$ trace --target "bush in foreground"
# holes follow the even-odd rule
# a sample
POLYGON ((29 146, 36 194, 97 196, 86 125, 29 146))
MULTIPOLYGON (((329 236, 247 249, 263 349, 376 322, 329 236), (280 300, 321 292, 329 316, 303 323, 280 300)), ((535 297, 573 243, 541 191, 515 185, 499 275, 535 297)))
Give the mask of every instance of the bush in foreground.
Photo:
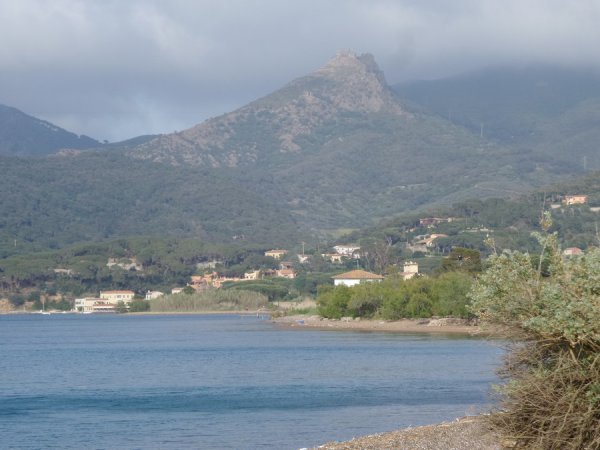
POLYGON ((500 411, 491 415, 492 421, 505 436, 515 440, 519 448, 546 449, 600 449, 600 251, 594 248, 581 257, 563 259, 555 235, 537 235, 543 249, 541 259, 519 252, 507 252, 491 258, 491 266, 479 279, 472 291, 473 310, 485 322, 501 327, 512 344, 501 373, 506 382, 500 389, 501 397, 500 411), (540 262, 546 258, 548 262, 548 270, 543 272, 540 262))

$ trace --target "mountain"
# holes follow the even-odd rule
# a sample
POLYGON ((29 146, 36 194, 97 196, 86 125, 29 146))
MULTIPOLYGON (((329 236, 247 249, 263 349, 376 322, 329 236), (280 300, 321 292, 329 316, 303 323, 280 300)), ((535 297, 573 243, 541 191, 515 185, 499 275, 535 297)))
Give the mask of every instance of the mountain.
POLYGON ((395 85, 394 89, 403 100, 415 103, 434 113, 502 145, 517 148, 523 157, 556 173, 582 173, 586 170, 600 170, 600 154, 596 144, 600 138, 600 74, 597 70, 571 69, 560 67, 535 65, 517 68, 497 67, 438 80, 409 82, 395 85))
POLYGON ((310 75, 296 79, 281 89, 244 107, 181 132, 159 137, 126 152, 133 158, 173 165, 221 168, 243 168, 245 173, 256 176, 267 173, 280 183, 277 194, 297 220, 315 229, 331 229, 361 226, 372 222, 373 218, 382 217, 433 202, 444 202, 470 195, 485 195, 509 187, 513 191, 527 188, 530 184, 519 182, 514 160, 519 158, 510 149, 483 141, 464 128, 440 117, 424 113, 418 108, 406 108, 389 86, 372 56, 341 52, 323 67, 310 75))
POLYGON ((394 93, 388 88, 383 75, 371 55, 358 55, 348 52, 342 52, 315 73, 292 82, 283 88, 234 112, 207 121, 182 132, 162 136, 140 146, 129 153, 132 157, 174 164, 185 164, 216 167, 233 167, 263 164, 270 166, 277 162, 289 165, 288 158, 277 157, 283 155, 305 154, 314 144, 306 140, 324 128, 330 128, 344 121, 350 121, 353 116, 363 116, 371 114, 385 114, 394 117, 410 117, 400 106, 394 93))
POLYGON ((0 104, 0 155, 25 156, 42 156, 54 153, 62 149, 87 149, 102 146, 99 142, 87 136, 79 136, 47 122, 28 115, 15 108, 0 104))
POLYGON ((502 79, 481 89, 482 95, 469 94, 468 82, 457 95, 440 84, 439 95, 425 96, 426 89, 404 86, 399 94, 389 86, 372 56, 341 52, 315 73, 296 79, 278 90, 239 109, 177 133, 137 138, 110 146, 110 151, 65 152, 41 158, 0 157, 0 241, 0 256, 62 246, 80 241, 110 239, 127 236, 187 236, 210 242, 247 242, 284 247, 308 239, 316 240, 376 223, 381 219, 448 205, 471 198, 514 197, 567 175, 581 173, 582 155, 587 157, 587 165, 595 164, 594 155, 587 150, 595 147, 595 96, 569 93, 553 102, 563 105, 554 115, 543 113, 551 107, 531 107, 517 95, 504 111, 500 106, 502 79), (487 127, 482 134, 477 121, 484 113, 504 120, 506 132, 487 127), (537 132, 545 136, 540 142, 524 131, 523 121, 511 114, 534 115, 537 132), (440 111, 449 97, 463 105, 449 118, 440 111), (557 150, 561 138, 567 139, 563 145, 580 141, 567 152, 557 150), (552 150, 545 151, 543 145, 555 133, 552 150), (496 98, 497 112, 485 112, 491 108, 486 102, 496 98), (509 139, 511 128, 519 139, 509 139))

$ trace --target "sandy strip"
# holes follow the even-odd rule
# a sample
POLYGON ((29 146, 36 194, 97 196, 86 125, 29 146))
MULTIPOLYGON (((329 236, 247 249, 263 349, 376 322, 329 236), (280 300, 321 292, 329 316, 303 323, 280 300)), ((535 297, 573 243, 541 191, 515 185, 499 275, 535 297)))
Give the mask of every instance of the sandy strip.
POLYGON ((339 320, 325 319, 318 316, 295 315, 271 319, 274 323, 285 328, 304 329, 335 330, 408 333, 450 334, 483 335, 488 335, 477 326, 468 324, 467 320, 457 319, 405 320, 393 321, 371 320, 355 320, 348 318, 339 320))
POLYGON ((497 450, 504 448, 502 441, 490 428, 486 423, 483 417, 476 416, 461 418, 451 422, 405 429, 391 432, 356 438, 345 442, 331 442, 318 447, 316 449, 331 450, 497 450))

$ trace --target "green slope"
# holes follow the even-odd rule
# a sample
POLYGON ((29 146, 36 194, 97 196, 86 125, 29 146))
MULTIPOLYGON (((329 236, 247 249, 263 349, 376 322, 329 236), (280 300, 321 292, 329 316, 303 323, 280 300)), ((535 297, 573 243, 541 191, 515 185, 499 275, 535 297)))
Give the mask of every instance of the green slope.
POLYGON ((0 255, 61 247, 67 244, 83 241, 95 241, 117 236, 155 235, 187 236, 216 241, 230 241, 242 238, 252 242, 267 242, 280 243, 299 238, 299 228, 272 196, 267 198, 265 192, 271 192, 272 182, 268 177, 254 179, 239 172, 180 168, 133 160, 117 153, 90 152, 76 156, 29 159, 0 157, 0 163, 4 172, 0 182, 0 255))

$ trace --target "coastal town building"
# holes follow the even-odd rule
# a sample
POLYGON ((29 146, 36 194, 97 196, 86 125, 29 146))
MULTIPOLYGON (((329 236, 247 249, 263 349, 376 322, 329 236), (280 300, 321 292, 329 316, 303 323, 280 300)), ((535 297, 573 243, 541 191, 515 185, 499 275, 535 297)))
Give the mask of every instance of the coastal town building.
POLYGON ((564 256, 569 256, 582 255, 584 252, 580 248, 576 247, 571 247, 564 249, 563 252, 562 252, 564 256))
POLYGON ((418 275, 419 273, 418 263, 417 263, 413 261, 406 261, 403 266, 403 272, 400 273, 404 280, 407 280, 412 278, 418 275))
POLYGON ((570 205, 581 204, 586 204, 588 200, 588 196, 586 195, 565 195, 563 199, 563 203, 568 206, 570 205))
POLYGON ((345 257, 341 254, 337 253, 323 253, 325 254, 321 254, 322 258, 331 262, 332 263, 342 263, 342 258, 345 257))
POLYGON ((297 255, 299 262, 302 264, 306 263, 310 261, 310 255, 297 255))
POLYGON ((74 307, 75 311, 83 313, 116 312, 116 304, 101 298, 89 297, 84 298, 80 298, 74 300, 74 307))
POLYGON ((276 276, 284 278, 293 279, 296 277, 296 272, 292 269, 280 269, 276 270, 276 276))
POLYGON ((368 272, 363 270, 357 269, 337 275, 333 277, 334 283, 335 286, 342 285, 351 287, 352 286, 366 282, 379 282, 385 278, 380 275, 368 272))
POLYGON ((127 304, 132 301, 135 294, 132 290, 112 290, 110 291, 100 291, 100 298, 107 301, 115 304, 121 301, 127 304))
POLYGON ((451 217, 445 218, 430 217, 428 218, 420 218, 419 221, 419 225, 423 227, 432 227, 439 224, 444 223, 450 223, 454 221, 455 219, 451 217))
POLYGON ((247 272, 244 275, 244 280, 256 280, 260 279, 262 275, 260 270, 255 270, 247 272))
POLYGON ((150 300, 155 299, 164 295, 164 293, 160 291, 152 291, 150 290, 146 292, 145 296, 145 300, 150 300))
POLYGON ((268 257, 271 257, 278 260, 288 253, 288 251, 286 250, 278 249, 274 249, 265 252, 264 255, 268 257))
POLYGON ((336 253, 349 258, 360 259, 360 246, 352 245, 337 245, 333 247, 336 253))
POLYGON ((419 235, 415 237, 412 243, 408 247, 411 251, 416 252, 428 253, 428 252, 435 247, 435 241, 440 238, 448 237, 448 235, 440 233, 435 233, 433 234, 419 235))
POLYGON ((108 258, 108 262, 107 262, 106 266, 110 268, 115 266, 119 267, 124 270, 132 270, 141 271, 143 268, 137 261, 135 257, 131 258, 108 258))

